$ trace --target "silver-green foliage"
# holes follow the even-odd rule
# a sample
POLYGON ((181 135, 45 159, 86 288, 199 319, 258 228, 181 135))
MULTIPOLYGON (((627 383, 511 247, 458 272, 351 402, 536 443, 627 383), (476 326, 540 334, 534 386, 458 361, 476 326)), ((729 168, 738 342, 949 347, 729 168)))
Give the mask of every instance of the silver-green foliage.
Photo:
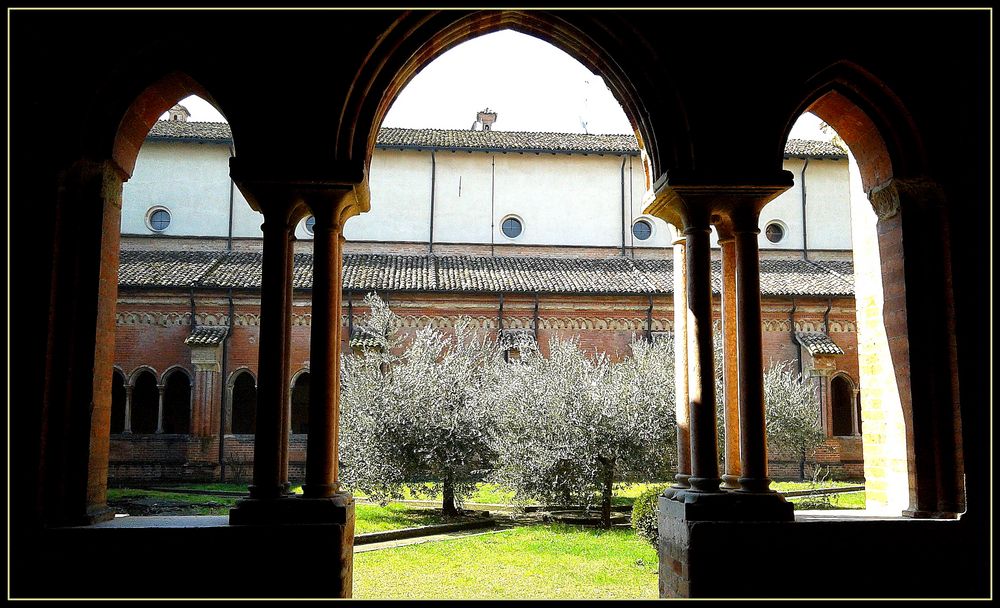
POLYGON ((522 350, 521 358, 510 365, 513 390, 501 404, 501 430, 496 443, 497 462, 494 480, 515 490, 517 498, 559 504, 593 504, 599 495, 608 506, 610 482, 628 478, 663 478, 675 453, 672 341, 637 342, 632 345, 632 356, 613 364, 604 353, 586 354, 575 340, 551 340, 548 358, 535 349, 522 350))
POLYGON ((825 439, 825 433, 822 428, 819 417, 818 397, 814 386, 804 380, 798 372, 793 371, 792 363, 788 361, 772 362, 764 372, 764 387, 766 407, 765 416, 768 448, 771 453, 779 451, 792 455, 804 457, 811 455, 825 439))
POLYGON ((495 387, 499 386, 502 360, 494 342, 477 336, 465 320, 455 323, 454 331, 447 334, 429 327, 420 328, 399 356, 393 354, 400 346, 394 333, 399 321, 382 300, 373 294, 365 298, 371 312, 361 322, 362 332, 379 343, 375 347, 343 358, 343 384, 341 398, 341 458, 343 482, 381 501, 401 498, 403 485, 420 479, 431 483, 430 492, 443 491, 445 513, 453 512, 464 496, 468 496, 492 459, 490 435, 496 430, 495 387))

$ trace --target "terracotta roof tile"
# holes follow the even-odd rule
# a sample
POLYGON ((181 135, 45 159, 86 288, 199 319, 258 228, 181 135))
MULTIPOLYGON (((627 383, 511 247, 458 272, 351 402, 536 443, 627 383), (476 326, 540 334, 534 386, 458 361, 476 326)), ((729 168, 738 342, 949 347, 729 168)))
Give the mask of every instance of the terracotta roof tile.
MULTIPOLYGON (((516 257, 488 257, 465 255, 430 255, 348 254, 344 256, 343 285, 345 290, 413 291, 586 293, 670 294, 673 290, 673 263, 666 251, 664 259, 516 257)), ((255 252, 202 252, 146 251, 142 252, 122 252, 122 262, 119 273, 120 285, 128 287, 187 287, 260 289, 262 254, 255 252)), ((816 262, 804 260, 763 259, 761 263, 761 290, 763 295, 802 296, 853 296, 853 265, 849 262, 816 262)), ((292 286, 301 290, 312 287, 312 254, 295 254, 292 286)), ((713 293, 720 293, 721 263, 713 260, 713 293)))
MULTIPOLYGON (((579 153, 592 154, 638 154, 638 142, 633 134, 591 134, 492 130, 482 131, 451 129, 417 129, 385 127, 379 130, 375 146, 384 148, 411 149, 493 150, 511 152, 579 153)), ((153 125, 146 139, 165 141, 177 141, 188 140, 227 143, 233 141, 228 123, 160 120, 153 125)), ((786 157, 804 157, 846 159, 846 151, 829 142, 813 140, 788 139, 784 152, 786 157)))
POLYGON ((825 354, 835 355, 840 354, 844 354, 844 351, 834 342, 830 336, 825 333, 819 332, 795 332, 795 336, 798 342, 809 351, 810 355, 825 354))
POLYGON ((185 344, 196 346, 208 346, 220 344, 225 337, 228 331, 228 327, 224 326, 195 326, 190 335, 185 341, 185 344))
POLYGON ((119 286, 130 287, 174 287, 195 285, 226 254, 219 252, 191 251, 126 251, 120 253, 118 276, 119 286))

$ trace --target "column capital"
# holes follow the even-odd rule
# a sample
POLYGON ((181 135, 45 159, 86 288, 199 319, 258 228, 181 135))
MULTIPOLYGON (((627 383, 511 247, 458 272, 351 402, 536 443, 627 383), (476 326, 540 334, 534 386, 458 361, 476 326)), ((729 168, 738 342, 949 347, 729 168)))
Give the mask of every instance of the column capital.
POLYGON ((734 173, 691 171, 672 169, 667 172, 667 179, 654 191, 653 201, 642 211, 676 225, 701 222, 706 213, 714 224, 716 215, 721 222, 724 217, 747 210, 755 215, 769 202, 793 185, 793 176, 791 172, 783 170, 765 174, 745 175, 734 173))
POLYGON ((351 161, 331 161, 319 165, 315 159, 302 159, 301 163, 275 159, 262 160, 233 157, 230 161, 230 175, 254 209, 268 216, 286 217, 292 224, 310 211, 319 219, 324 208, 333 207, 333 218, 341 225, 346 218, 370 210, 370 192, 367 177, 363 163, 351 161))
POLYGON ((873 188, 867 193, 870 202, 879 220, 889 219, 897 215, 902 207, 911 208, 927 208, 944 209, 946 198, 943 188, 932 179, 924 177, 913 178, 894 178, 873 188))

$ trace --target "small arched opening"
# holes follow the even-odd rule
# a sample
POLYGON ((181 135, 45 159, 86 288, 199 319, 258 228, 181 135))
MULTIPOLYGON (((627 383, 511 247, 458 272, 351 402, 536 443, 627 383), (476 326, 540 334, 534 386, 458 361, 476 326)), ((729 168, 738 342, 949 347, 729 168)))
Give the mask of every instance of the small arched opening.
POLYGON ((158 427, 159 400, 160 392, 154 373, 148 369, 144 369, 133 376, 132 383, 131 416, 131 428, 133 433, 140 434, 151 434, 156 432, 158 427))
POLYGON ((856 434, 854 419, 855 402, 853 385, 847 377, 841 374, 832 378, 830 384, 831 416, 831 431, 834 436, 851 436, 856 434))
POLYGON ((256 426, 257 394, 256 382, 250 370, 243 370, 237 373, 232 383, 231 416, 231 432, 238 435, 242 434, 251 435, 255 433, 256 426))
POLYGON ((190 434, 191 408, 191 396, 192 384, 188 373, 181 368, 176 368, 167 372, 164 384, 162 431, 169 434, 190 434))

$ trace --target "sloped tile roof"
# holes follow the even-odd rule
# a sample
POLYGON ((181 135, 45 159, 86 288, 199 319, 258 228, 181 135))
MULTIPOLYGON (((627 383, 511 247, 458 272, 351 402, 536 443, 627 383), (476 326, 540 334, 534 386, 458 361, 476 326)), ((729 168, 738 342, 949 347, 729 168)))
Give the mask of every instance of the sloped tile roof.
POLYGON ((624 258, 613 258, 609 259, 514 257, 478 257, 457 255, 438 257, 439 288, 444 290, 504 292, 597 293, 617 292, 638 293, 655 293, 655 288, 629 260, 624 258))
POLYGON ((795 332, 795 336, 798 342, 808 350, 811 355, 823 354, 830 355, 844 354, 844 351, 834 342, 830 336, 825 333, 819 332, 795 332))
POLYGON ((428 129, 381 128, 376 141, 377 146, 391 148, 434 148, 438 149, 565 152, 587 153, 638 154, 637 139, 631 135, 615 134, 599 135, 543 132, 501 131, 493 130, 487 131, 428 129))
MULTIPOLYGON (((671 259, 511 257, 488 257, 465 255, 432 255, 348 254, 344 256, 343 286, 345 290, 486 292, 520 292, 602 294, 670 294, 673 290, 673 264, 671 259)), ((125 251, 119 273, 119 285, 125 287, 186 287, 260 289, 262 254, 254 252, 125 251)), ((853 268, 851 262, 816 262, 804 260, 763 259, 761 263, 761 291, 763 295, 794 296, 853 296, 853 268)), ((301 289, 312 288, 312 254, 295 254, 292 286, 301 289)), ((713 260, 713 293, 720 293, 721 263, 713 260)))
POLYGON ((157 140, 183 140, 216 141, 222 143, 232 142, 232 133, 228 123, 216 122, 194 122, 159 120, 153 125, 146 139, 157 140))
MULTIPOLYGON (((761 259, 760 264, 760 276, 761 292, 765 294, 790 296, 803 295, 850 296, 854 294, 853 281, 849 283, 837 274, 816 263, 806 260, 761 259)), ((850 274, 853 276, 853 266, 850 274)))
POLYGON ((226 326, 195 326, 190 335, 185 341, 185 344, 196 346, 208 346, 220 344, 226 336, 228 329, 226 326))
POLYGON ((344 255, 343 284, 345 289, 408 290, 438 290, 437 282, 435 278, 433 257, 421 255, 355 254, 344 255))
POLYGON ((209 269, 219 261, 224 254, 217 252, 191 251, 121 251, 118 274, 119 284, 123 286, 176 287, 195 285, 209 269))
POLYGON ((786 157, 811 157, 841 159, 846 159, 847 155, 845 150, 830 142, 815 140, 789 139, 786 143, 784 152, 786 157))
MULTIPOLYGON (((482 131, 451 129, 417 129, 385 127, 379 130, 376 147, 400 149, 443 149, 452 150, 526 152, 604 154, 638 154, 638 142, 633 134, 591 134, 492 130, 482 131)), ((228 143, 233 141, 229 123, 160 120, 153 125, 147 138, 154 141, 195 141, 228 143)), ((785 157, 846 158, 846 151, 829 142, 812 140, 788 139, 785 148, 785 157)))

